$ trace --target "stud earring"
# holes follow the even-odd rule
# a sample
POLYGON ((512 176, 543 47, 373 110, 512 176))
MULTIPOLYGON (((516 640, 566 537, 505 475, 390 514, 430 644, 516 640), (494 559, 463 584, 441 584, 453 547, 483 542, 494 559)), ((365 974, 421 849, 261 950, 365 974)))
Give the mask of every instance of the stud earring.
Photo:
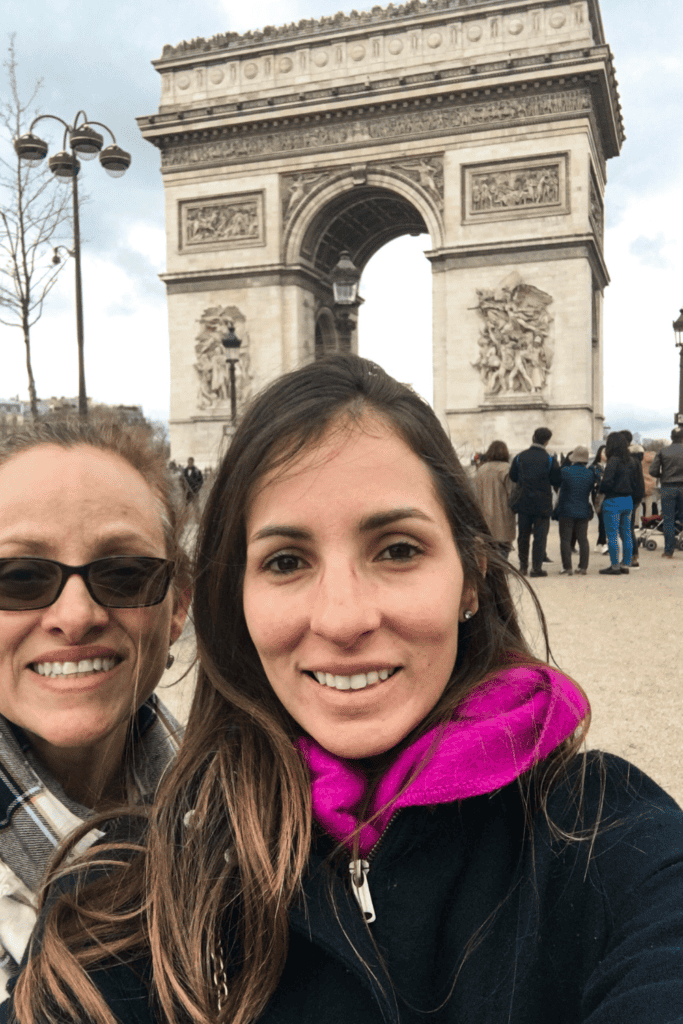
POLYGON ((174 663, 175 660, 175 656, 173 654, 169 652, 167 657, 166 664, 166 668, 167 670, 171 668, 174 663))
POLYGON ((474 614, 470 609, 466 609, 463 614, 463 617, 465 621, 469 621, 473 618, 474 614))

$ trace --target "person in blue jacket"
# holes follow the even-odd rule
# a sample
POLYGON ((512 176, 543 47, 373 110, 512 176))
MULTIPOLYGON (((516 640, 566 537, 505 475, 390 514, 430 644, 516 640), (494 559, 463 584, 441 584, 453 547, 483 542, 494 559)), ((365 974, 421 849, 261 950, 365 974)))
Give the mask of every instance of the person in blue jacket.
POLYGON ((579 549, 579 562, 577 573, 584 576, 588 570, 590 548, 587 536, 588 523, 592 515, 590 497, 599 477, 594 467, 588 467, 589 451, 583 446, 576 446, 569 455, 569 464, 561 468, 561 483, 557 506, 554 513, 558 520, 562 566, 561 575, 572 576, 571 540, 575 530, 579 549))
POLYGON ((148 815, 116 817, 99 846, 55 873, 34 943, 13 994, 11 1011, 20 1024, 53 1022, 247 1024, 427 1024, 671 1024, 683 1022, 683 812, 655 783, 618 757, 580 752, 588 725, 589 703, 578 684, 534 657, 522 635, 507 580, 514 571, 497 550, 449 439, 428 404, 367 359, 337 354, 275 380, 248 408, 216 473, 197 539, 194 614, 201 668, 183 744, 148 815))

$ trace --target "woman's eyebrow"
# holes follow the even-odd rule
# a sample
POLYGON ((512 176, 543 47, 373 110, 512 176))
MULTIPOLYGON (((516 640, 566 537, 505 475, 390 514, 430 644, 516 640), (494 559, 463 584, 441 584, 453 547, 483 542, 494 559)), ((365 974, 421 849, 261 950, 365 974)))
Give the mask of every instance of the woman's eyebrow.
MULTIPOLYGON (((382 528, 395 522, 410 519, 418 519, 430 522, 434 520, 419 508, 406 507, 370 514, 359 521, 359 532, 365 533, 382 528)), ((284 537, 294 540, 312 540, 313 533, 300 527, 274 524, 262 528, 249 538, 249 543, 272 537, 284 537)))
POLYGON ((290 539, 299 540, 310 540, 312 536, 311 532, 297 527, 282 525, 274 525, 265 527, 258 531, 249 538, 249 543, 259 540, 277 536, 285 537, 290 539))
POLYGON ((382 512, 374 513, 365 517, 360 521, 359 528, 360 532, 370 532, 374 530, 379 529, 398 521, 408 519, 419 519, 424 521, 433 522, 430 516, 418 508, 410 507, 402 507, 382 512))

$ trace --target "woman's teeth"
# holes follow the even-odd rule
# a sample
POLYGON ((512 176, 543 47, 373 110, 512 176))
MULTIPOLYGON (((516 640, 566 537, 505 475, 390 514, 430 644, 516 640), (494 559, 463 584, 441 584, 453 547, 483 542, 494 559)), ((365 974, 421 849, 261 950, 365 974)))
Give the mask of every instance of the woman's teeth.
POLYGON ((382 670, 348 676, 336 675, 319 671, 311 673, 320 684, 341 690, 360 690, 389 678, 397 669, 390 670, 382 668, 382 670))
POLYGON ((95 672, 107 672, 117 664, 117 657, 86 659, 77 662, 57 662, 33 663, 32 667, 34 671, 46 677, 85 675, 95 672))

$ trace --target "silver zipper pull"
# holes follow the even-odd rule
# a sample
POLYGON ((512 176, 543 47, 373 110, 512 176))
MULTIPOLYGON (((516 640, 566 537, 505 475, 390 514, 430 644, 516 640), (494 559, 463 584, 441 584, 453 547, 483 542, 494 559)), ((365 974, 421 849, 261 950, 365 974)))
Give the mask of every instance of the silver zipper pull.
POLYGON ((352 860, 349 867, 353 893, 360 908, 366 923, 373 923, 376 919, 375 912, 367 879, 369 868, 369 864, 367 860, 352 860))

